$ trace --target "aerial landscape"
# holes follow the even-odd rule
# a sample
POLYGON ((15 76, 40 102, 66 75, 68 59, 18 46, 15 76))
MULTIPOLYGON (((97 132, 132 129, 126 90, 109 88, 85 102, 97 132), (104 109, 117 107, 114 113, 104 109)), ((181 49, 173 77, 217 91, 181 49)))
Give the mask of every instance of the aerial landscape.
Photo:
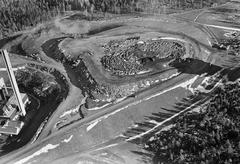
POLYGON ((122 164, 183 164, 187 163, 212 164, 240 164, 240 0, 234 0, 0 0, 0 149, 0 164, 122 164))

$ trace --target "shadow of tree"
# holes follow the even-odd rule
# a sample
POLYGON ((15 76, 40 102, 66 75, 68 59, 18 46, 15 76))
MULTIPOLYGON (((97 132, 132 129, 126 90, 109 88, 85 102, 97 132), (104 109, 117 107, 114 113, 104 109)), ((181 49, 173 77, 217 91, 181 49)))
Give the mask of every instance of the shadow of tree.
POLYGON ((228 70, 227 77, 229 81, 236 81, 240 76, 240 67, 236 68, 235 68, 231 70, 228 70))
POLYGON ((221 70, 223 68, 206 62, 196 59, 188 58, 184 60, 176 60, 172 61, 169 65, 175 68, 180 72, 188 74, 193 74, 200 75, 204 73, 207 73, 208 75, 212 75, 221 70))
MULTIPOLYGON (((140 147, 139 151, 131 151, 131 152, 140 156, 141 162, 152 163, 157 163, 153 158, 153 154, 145 145, 148 140, 150 140, 153 135, 161 131, 164 128, 177 122, 175 121, 185 113, 195 108, 200 105, 204 104, 210 97, 212 93, 196 93, 185 98, 174 104, 171 109, 167 108, 160 107, 158 113, 153 113, 149 116, 145 116, 145 121, 138 123, 136 123, 136 127, 132 128, 128 130, 123 134, 128 141, 128 142, 139 146, 140 147), (145 133, 144 136, 140 134, 145 133), (140 137, 134 137, 138 135, 140 137), (175 115, 177 117, 172 117, 175 115)), ((208 75, 213 75, 219 71, 223 69, 218 66, 209 64, 199 60, 195 59, 187 59, 182 63, 178 62, 170 63, 180 71, 184 73, 201 75, 205 73, 208 75)), ((230 72, 228 71, 221 72, 221 77, 230 72)))
MULTIPOLYGON (((155 134, 160 132, 163 128, 168 126, 169 125, 177 123, 177 119, 183 115, 185 113, 191 110, 199 105, 204 104, 214 93, 214 91, 207 94, 205 93, 200 93, 193 95, 188 96, 187 98, 183 98, 179 103, 174 104, 172 109, 160 108, 160 111, 157 113, 152 113, 152 115, 146 117, 146 121, 143 122, 145 123, 137 123, 138 127, 129 130, 123 135, 126 135, 128 139, 134 136, 129 135, 132 131, 139 132, 138 129, 146 129, 146 131, 145 132, 151 128, 154 128, 154 130, 138 138, 134 138, 133 140, 129 140, 129 142, 137 145, 141 147, 143 149, 140 152, 136 151, 132 151, 132 153, 140 155, 142 160, 145 161, 149 161, 146 163, 158 163, 156 162, 160 160, 155 158, 157 158, 158 157, 154 157, 154 155, 145 145, 148 140, 151 140, 151 137, 155 134), (179 113, 180 111, 180 113, 177 117, 170 119, 169 118, 175 114, 179 113), (166 121, 158 126, 154 122, 156 123, 160 123, 160 122, 165 120, 168 119, 170 120, 166 121), (153 120, 150 123, 149 120, 153 120), (153 126, 157 126, 155 129, 153 126), (192 105, 195 104, 194 106, 192 105)), ((220 78, 227 76, 228 81, 233 81, 237 80, 240 76, 240 68, 233 68, 232 70, 228 69, 224 69, 221 73, 220 78)), ((210 69, 214 69, 205 72, 209 75, 212 75, 223 68, 220 67, 211 65, 206 66, 210 69)), ((186 71, 187 73, 194 73, 199 74, 199 73, 200 72, 189 69, 182 69, 182 71, 186 71)), ((203 69, 200 74, 204 73, 203 69)), ((140 133, 136 134, 139 135, 140 133)))
MULTIPOLYGON (((130 143, 136 145, 137 149, 129 150, 133 153, 139 156, 139 163, 145 162, 146 163, 158 163, 159 159, 156 158, 152 152, 146 145, 147 141, 151 140, 152 136, 157 133, 166 128, 170 125, 177 123, 177 120, 187 112, 203 104, 213 95, 215 91, 207 93, 197 93, 184 98, 170 107, 169 108, 159 107, 159 111, 150 115, 144 117, 144 121, 135 123, 135 126, 127 130, 121 135, 107 143, 103 145, 110 145, 116 143, 130 143), (179 114, 175 117, 172 117, 177 114, 179 114)), ((238 68, 231 70, 227 69, 223 70, 223 68, 205 63, 201 61, 197 60, 193 60, 193 62, 198 64, 198 70, 194 70, 194 66, 190 70, 186 65, 190 65, 193 63, 187 61, 183 67, 179 67, 183 73, 195 74, 202 75, 200 74, 213 75, 221 70, 220 75, 217 80, 213 80, 215 84, 223 77, 227 75, 230 80, 234 80, 240 77, 240 72, 238 68), (205 66, 208 68, 201 68, 205 66), (186 67, 186 69, 183 68, 186 67)), ((214 85, 211 84, 211 86, 205 86, 209 91, 214 85)))
POLYGON ((200 92, 200 94, 194 96, 192 95, 188 97, 183 99, 178 103, 174 104, 172 109, 169 109, 161 107, 159 112, 158 113, 154 113, 153 112, 151 116, 146 116, 144 122, 136 123, 136 127, 130 129, 123 134, 128 141, 129 142, 133 144, 137 145, 140 147, 139 151, 131 151, 131 152, 140 156, 141 156, 141 162, 145 162, 148 163, 152 162, 153 156, 153 154, 148 149, 145 144, 152 136, 161 130, 169 125, 176 123, 176 120, 186 112, 190 111, 191 110, 201 104, 202 104, 208 100, 208 98, 207 97, 211 94, 203 96, 200 92), (147 131, 149 132, 137 138, 134 137, 136 136, 146 132, 147 131), (180 113, 177 117, 170 119, 168 119, 179 113, 180 113), (131 137, 133 137, 132 141, 131 137), (185 111, 182 113, 180 112, 185 111), (150 131, 148 130, 153 129, 150 131))

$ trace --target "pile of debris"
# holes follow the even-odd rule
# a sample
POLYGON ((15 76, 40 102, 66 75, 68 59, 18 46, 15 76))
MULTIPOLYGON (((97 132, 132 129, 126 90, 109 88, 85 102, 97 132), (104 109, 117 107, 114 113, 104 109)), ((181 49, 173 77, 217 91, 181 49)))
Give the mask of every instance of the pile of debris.
POLYGON ((109 71, 114 75, 122 76, 125 75, 133 75, 137 74, 142 71, 146 71, 149 69, 149 65, 154 65, 154 63, 159 62, 175 60, 175 59, 180 58, 186 53, 186 49, 183 43, 175 40, 154 39, 144 41, 140 40, 140 37, 131 37, 133 38, 128 38, 124 40, 113 40, 109 42, 103 46, 106 55, 101 58, 101 62, 105 69, 109 71))
POLYGON ((224 39, 220 40, 218 44, 214 44, 213 47, 216 48, 224 50, 227 50, 229 55, 239 56, 240 54, 240 40, 236 38, 232 39, 224 39))

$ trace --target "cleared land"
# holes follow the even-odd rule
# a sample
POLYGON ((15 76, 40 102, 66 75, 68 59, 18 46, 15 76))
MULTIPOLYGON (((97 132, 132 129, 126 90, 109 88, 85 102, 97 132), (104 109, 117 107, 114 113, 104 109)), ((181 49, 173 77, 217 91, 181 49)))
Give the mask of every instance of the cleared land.
MULTIPOLYGON (((24 163, 28 162, 47 163, 76 163, 80 162, 101 163, 138 163, 151 162, 153 153, 144 147, 152 136, 167 125, 171 125, 174 119, 189 111, 207 103, 219 85, 225 80, 234 81, 239 78, 238 64, 240 60, 238 55, 226 55, 227 50, 212 47, 213 43, 222 46, 213 40, 218 40, 224 32, 206 28, 201 22, 181 21, 175 16, 163 16, 159 17, 147 16, 134 18, 130 17, 120 17, 108 20, 83 20, 73 14, 72 16, 57 19, 42 25, 27 33, 2 41, 2 46, 10 51, 14 65, 21 66, 27 63, 35 67, 43 73, 51 74, 53 70, 57 71, 59 76, 64 79, 64 85, 55 78, 61 90, 65 92, 65 97, 60 95, 61 99, 56 109, 52 109, 50 105, 56 101, 50 101, 47 106, 53 110, 42 125, 35 129, 39 134, 33 144, 29 144, 1 158, 2 163, 24 163), (40 67, 46 67, 46 70, 41 70, 40 67)), ((60 94, 56 92, 56 98, 60 94)))

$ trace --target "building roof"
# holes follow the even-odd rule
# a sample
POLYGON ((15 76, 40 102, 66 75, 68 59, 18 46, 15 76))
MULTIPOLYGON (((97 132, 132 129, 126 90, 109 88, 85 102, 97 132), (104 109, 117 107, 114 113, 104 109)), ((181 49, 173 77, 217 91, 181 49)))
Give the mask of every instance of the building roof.
MULTIPOLYGON (((0 116, 2 116, 7 115, 5 116, 10 117, 14 115, 15 115, 16 111, 16 107, 13 106, 18 106, 18 102, 15 95, 13 94, 9 99, 7 103, 1 108, 0 112, 0 116)), ((27 94, 23 93, 20 93, 20 94, 22 98, 23 104, 24 104, 28 101, 28 97, 27 94)))
MULTIPOLYGON (((9 99, 7 103, 8 104, 14 104, 18 105, 18 102, 15 95, 13 94, 9 99)), ((22 98, 23 103, 25 103, 28 97, 27 98, 27 94, 23 93, 20 93, 20 94, 22 98)))
POLYGON ((24 124, 23 122, 19 121, 14 121, 8 120, 4 126, 0 126, 0 133, 9 134, 18 135, 21 130, 24 124))
POLYGON ((17 128, 11 127, 6 127, 8 128, 4 127, 1 127, 0 125, 0 133, 7 134, 18 134, 17 131, 18 131, 17 128))

